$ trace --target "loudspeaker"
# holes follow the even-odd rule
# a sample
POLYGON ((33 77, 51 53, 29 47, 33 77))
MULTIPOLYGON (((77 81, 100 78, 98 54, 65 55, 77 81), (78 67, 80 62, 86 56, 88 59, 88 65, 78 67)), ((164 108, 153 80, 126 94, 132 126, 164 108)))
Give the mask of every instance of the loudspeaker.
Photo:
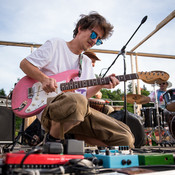
POLYGON ((15 136, 15 116, 12 110, 4 106, 0 106, 0 144, 13 143, 15 136))
MULTIPOLYGON (((139 117, 136 117, 138 116, 132 113, 127 111, 128 116, 127 117, 127 123, 126 123, 129 127, 135 138, 135 142, 134 144, 136 148, 140 148, 141 146, 145 145, 145 134, 143 124, 142 126, 140 119, 139 121, 139 117)), ((119 110, 121 111, 115 111, 109 114, 109 116, 110 116, 114 118, 123 122, 124 122, 125 111, 123 110, 119 110)))

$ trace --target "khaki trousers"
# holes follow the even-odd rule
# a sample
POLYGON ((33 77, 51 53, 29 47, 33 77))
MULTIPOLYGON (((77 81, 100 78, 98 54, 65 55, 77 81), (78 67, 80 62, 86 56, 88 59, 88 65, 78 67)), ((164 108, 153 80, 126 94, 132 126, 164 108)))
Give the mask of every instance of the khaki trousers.
MULTIPOLYGON (((132 148, 134 147, 134 143, 135 139, 130 129, 127 125, 122 122, 115 119, 90 107, 89 107, 87 98, 82 95, 70 92, 62 93, 55 97, 48 100, 48 104, 44 111, 42 115, 41 122, 46 131, 49 131, 51 126, 51 120, 62 123, 63 129, 63 135, 64 133, 64 123, 67 121, 80 121, 80 124, 71 129, 68 133, 80 135, 87 137, 94 138, 103 142, 109 146, 128 146, 132 148)), ((57 131, 60 132, 62 131, 57 131)))

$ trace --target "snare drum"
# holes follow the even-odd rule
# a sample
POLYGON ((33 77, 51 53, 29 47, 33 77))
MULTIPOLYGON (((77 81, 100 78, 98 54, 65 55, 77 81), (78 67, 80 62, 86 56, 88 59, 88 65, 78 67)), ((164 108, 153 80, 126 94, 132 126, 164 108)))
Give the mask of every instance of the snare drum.
POLYGON ((89 98, 88 100, 90 107, 91 107, 101 112, 103 112, 105 105, 106 101, 105 103, 105 100, 101 99, 89 98))
POLYGON ((165 105, 167 110, 173 112, 175 112, 175 89, 171 89, 169 90, 163 94, 163 97, 165 101, 165 105))

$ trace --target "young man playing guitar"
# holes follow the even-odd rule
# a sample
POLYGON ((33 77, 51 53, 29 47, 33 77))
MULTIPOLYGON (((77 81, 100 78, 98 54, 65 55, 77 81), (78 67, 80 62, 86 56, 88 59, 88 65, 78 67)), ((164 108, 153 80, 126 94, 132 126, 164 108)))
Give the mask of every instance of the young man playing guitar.
MULTIPOLYGON (((73 135, 75 139, 84 140, 87 144, 102 146, 114 146, 123 145, 133 147, 134 143, 134 137, 127 125, 108 116, 94 109, 89 107, 87 99, 91 97, 95 94, 102 88, 106 88, 110 89, 115 88, 115 86, 119 84, 119 80, 113 74, 109 76, 110 80, 109 84, 102 85, 102 84, 86 88, 80 88, 73 91, 75 92, 62 92, 52 98, 48 98, 47 105, 43 111, 37 117, 41 116, 41 123, 47 133, 46 141, 58 141, 64 138, 65 133, 73 135)), ((51 76, 57 74, 66 80, 67 80, 67 74, 62 72, 76 69, 80 70, 78 76, 73 77, 74 80, 85 80, 95 78, 91 61, 88 57, 81 53, 96 45, 102 44, 102 40, 107 38, 112 35, 113 30, 113 26, 105 20, 106 19, 96 12, 92 12, 88 15, 82 15, 75 28, 73 32, 73 39, 68 42, 58 38, 54 38, 48 41, 30 55, 21 61, 20 67, 27 76, 41 83, 42 84, 42 88, 47 94, 58 91, 59 86, 56 79, 51 76)))

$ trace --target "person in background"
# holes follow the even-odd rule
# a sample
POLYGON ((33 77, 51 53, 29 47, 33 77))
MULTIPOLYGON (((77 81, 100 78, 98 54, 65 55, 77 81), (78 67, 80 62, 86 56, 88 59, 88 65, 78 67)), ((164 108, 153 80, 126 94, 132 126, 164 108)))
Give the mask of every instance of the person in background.
POLYGON ((56 96, 48 98, 47 105, 41 113, 37 115, 41 119, 41 123, 46 133, 45 142, 60 142, 67 137, 79 140, 83 140, 90 145, 105 146, 115 146, 124 145, 133 148, 135 139, 131 131, 127 125, 100 112, 88 106, 88 99, 95 95, 100 89, 104 88, 111 89, 120 83, 114 74, 109 75, 110 80, 109 84, 103 85, 93 85, 90 87, 83 87, 67 92, 63 92, 55 93, 60 88, 55 78, 50 77, 54 75, 67 79, 68 74, 73 75, 72 79, 75 81, 82 81, 95 78, 91 60, 86 55, 82 54, 84 51, 88 50, 95 45, 100 46, 103 42, 103 41, 111 36, 113 31, 113 26, 102 16, 96 12, 92 12, 87 15, 82 14, 73 31, 73 39, 68 42, 59 38, 53 38, 48 40, 40 47, 20 62, 20 67, 25 74, 41 83, 43 90, 49 95, 52 91, 52 95, 54 92, 56 96), (73 69, 79 70, 79 73, 75 76, 72 72, 73 69))
MULTIPOLYGON (((101 61, 94 52, 89 51, 85 51, 83 54, 87 55, 91 60, 92 62, 92 66, 95 67, 96 60, 97 61, 101 61)), ((102 112, 108 115, 109 114, 114 111, 114 108, 111 106, 106 104, 105 100, 104 102, 104 106, 102 110, 102 112)), ((103 99, 102 98, 102 94, 101 91, 98 91, 94 96, 96 100, 97 98, 97 105, 98 103, 98 99, 103 99)), ((93 100, 89 102, 91 103, 90 104, 94 101, 93 100)), ((99 100, 99 104, 100 102, 103 103, 99 100)), ((97 78, 98 78, 97 74, 96 77, 97 78)))
POLYGON ((96 61, 101 61, 94 52, 88 51, 86 51, 82 54, 84 54, 90 58, 92 62, 92 67, 96 67, 95 66, 96 61))
MULTIPOLYGON (((165 109, 165 102, 163 98, 163 94, 168 90, 166 89, 172 86, 171 82, 167 81, 165 82, 163 82, 159 84, 158 83, 159 89, 156 90, 157 97, 158 107, 163 108, 161 109, 165 109)), ((155 103, 156 103, 155 92, 156 91, 152 91, 149 96, 150 100, 151 101, 155 103)))

